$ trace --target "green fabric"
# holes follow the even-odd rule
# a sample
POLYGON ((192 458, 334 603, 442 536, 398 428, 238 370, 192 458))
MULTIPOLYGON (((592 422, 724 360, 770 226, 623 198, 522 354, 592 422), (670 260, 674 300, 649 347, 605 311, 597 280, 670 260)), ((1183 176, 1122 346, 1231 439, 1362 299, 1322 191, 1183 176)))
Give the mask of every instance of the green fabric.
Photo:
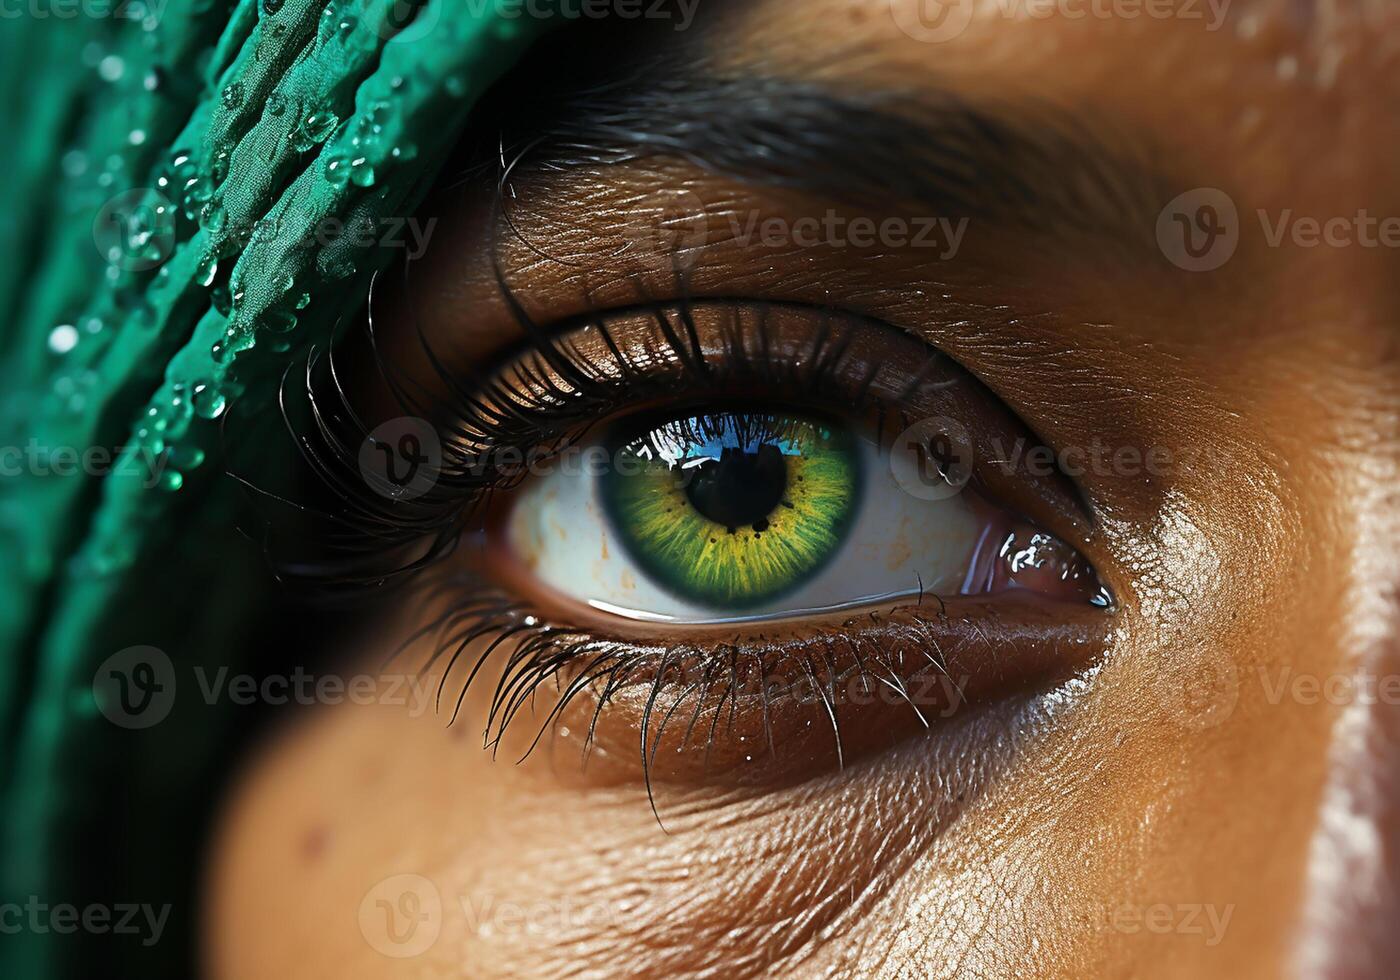
MULTIPOLYGON (((199 548, 200 527, 227 519, 219 419, 237 402, 265 403, 284 367, 363 303, 368 279, 389 257, 376 247, 314 233, 328 220, 409 216, 446 158, 472 103, 544 24, 511 4, 504 15, 482 0, 241 0, 113 1, 111 14, 58 16, 73 0, 23 0, 0 19, 0 93, 7 144, 0 161, 0 447, 33 447, 36 460, 60 447, 128 447, 109 473, 50 476, 26 460, 23 473, 0 477, 0 770, 5 819, 0 835, 0 902, 161 901, 160 895, 121 894, 124 881, 160 882, 166 870, 189 878, 198 854, 148 854, 199 788, 180 781, 219 764, 206 755, 220 740, 202 717, 192 727, 130 732, 112 725, 93 708, 93 671, 124 642, 167 642, 169 655, 236 666, 236 627, 256 589, 244 584, 242 567, 199 548), (127 862, 106 860, 107 883, 84 882, 84 862, 131 849, 127 862), (141 461, 163 459, 159 480, 141 461)), ((84 976, 83 943, 54 932, 25 931, 0 938, 0 977, 84 976)), ((141 961, 178 975, 187 940, 166 936, 161 952, 141 961)))

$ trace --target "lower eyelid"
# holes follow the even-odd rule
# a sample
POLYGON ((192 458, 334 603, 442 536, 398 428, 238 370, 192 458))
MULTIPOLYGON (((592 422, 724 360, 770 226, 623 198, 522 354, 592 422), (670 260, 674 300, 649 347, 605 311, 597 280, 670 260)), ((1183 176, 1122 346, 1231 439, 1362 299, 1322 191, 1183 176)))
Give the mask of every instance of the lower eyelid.
POLYGON ((673 633, 644 628, 626 637, 599 630, 550 629, 542 618, 521 614, 488 633, 443 682, 449 703, 468 671, 477 685, 493 687, 486 737, 509 761, 547 745, 557 773, 594 782, 782 784, 848 764, 963 714, 1012 696, 1028 695, 1081 672, 1100 657, 1110 637, 1111 620, 1099 610, 1023 596, 937 598, 769 631, 699 630, 679 642, 673 633), (509 635, 479 670, 475 658, 493 639, 509 635))

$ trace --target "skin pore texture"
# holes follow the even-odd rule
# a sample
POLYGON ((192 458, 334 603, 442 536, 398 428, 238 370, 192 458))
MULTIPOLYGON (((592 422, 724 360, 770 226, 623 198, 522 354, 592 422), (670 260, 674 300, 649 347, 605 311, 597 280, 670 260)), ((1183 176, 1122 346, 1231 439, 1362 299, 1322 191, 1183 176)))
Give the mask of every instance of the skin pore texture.
MULTIPOLYGON (((675 297, 677 253, 690 295, 827 306, 898 325, 956 359, 1051 447, 1158 448, 1172 463, 1150 477, 1136 466, 1087 467, 1076 483, 1090 516, 1051 527, 1093 563, 1118 605, 1061 648, 1063 668, 989 680, 987 697, 922 729, 889 709, 850 721, 854 749, 839 768, 815 737, 776 778, 699 778, 680 766, 646 788, 635 763, 636 713, 624 702, 603 712, 587 770, 579 758, 589 713, 569 713, 519 766, 538 726, 514 728, 493 757, 480 740, 493 682, 472 686, 452 726, 453 683, 439 712, 390 703, 326 705, 275 726, 230 799, 209 861, 205 961, 212 977, 1159 976, 1386 976, 1397 954, 1400 716, 1353 681, 1396 674, 1400 459, 1396 249, 1269 239, 1281 220, 1400 216, 1400 9, 1367 2, 1183 5, 1181 16, 1006 16, 988 3, 955 38, 929 42, 906 31, 918 0, 753 0, 703 6, 690 30, 646 29, 635 42, 703 77, 752 78, 885 98, 910 115, 951 98, 1001 119, 1094 139, 1093 165, 1115 175, 1110 219, 1075 218, 1077 175, 1058 164, 1020 174, 1038 193, 974 209, 956 248, 743 239, 750 216, 939 215, 890 203, 855 206, 806 186, 779 186, 703 160, 654 155, 562 166, 522 164, 507 211, 531 248, 492 220, 493 180, 463 180, 428 205, 442 219, 427 254, 377 317, 405 351, 414 319, 465 367, 497 359, 521 338, 487 255, 497 240, 501 269, 520 302, 540 323, 675 297), (1224 190, 1238 210, 1238 248, 1218 269, 1183 271, 1157 250, 1156 213, 1175 195, 1203 187, 1224 190), (646 248, 637 235, 678 206, 706 219, 646 248)), ((343 661, 372 670, 422 615, 402 602, 343 661)), ((987 642, 987 657, 1012 658, 1010 629, 987 642)), ((436 691, 439 666, 414 680, 436 691)))

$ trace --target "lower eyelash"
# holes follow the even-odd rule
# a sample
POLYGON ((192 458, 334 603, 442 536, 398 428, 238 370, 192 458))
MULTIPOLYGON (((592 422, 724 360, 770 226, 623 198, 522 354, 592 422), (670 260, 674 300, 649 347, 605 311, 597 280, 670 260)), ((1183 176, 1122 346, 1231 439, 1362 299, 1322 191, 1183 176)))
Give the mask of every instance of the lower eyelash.
MULTIPOLYGON (((812 627, 797 637, 719 636, 712 642, 625 640, 551 622, 545 614, 511 598, 469 569, 454 568, 421 578, 418 597, 424 609, 439 609, 394 651, 390 663, 426 642, 429 651, 415 673, 438 671, 438 712, 455 725, 468 694, 482 684, 491 685, 482 726, 482 746, 496 752, 509 729, 527 723, 525 761, 574 708, 583 712, 582 762, 587 766, 604 712, 624 711, 626 724, 608 723, 609 733, 630 732, 649 796, 658 774, 658 751, 669 733, 679 733, 678 750, 700 759, 700 771, 708 776, 714 748, 732 745, 737 719, 751 727, 761 718, 762 749, 776 762, 793 725, 789 719, 784 736, 775 736, 773 719, 789 708, 827 729, 837 768, 848 761, 842 718, 862 690, 906 711, 907 724, 925 729, 980 694, 964 689, 973 657, 981 674, 971 685, 1006 685, 1006 674, 1071 674, 1087 665, 1107 640, 1108 621, 1093 611, 1028 606, 1012 612, 979 600, 958 607, 931 592, 898 606, 812 627), (941 680, 934 698, 912 684, 918 676, 941 680), (540 711, 539 695, 548 690, 554 700, 540 711)), ((881 714, 881 729, 894 729, 893 717, 881 714)))
MULTIPOLYGON (((425 674, 445 660, 437 693, 437 709, 441 714, 444 693, 454 686, 448 724, 456 723, 465 698, 480 677, 498 675, 486 715, 482 746, 494 751, 515 719, 545 686, 553 682, 558 699, 538 727, 522 762, 576 697, 590 696, 594 707, 583 745, 585 759, 591 749, 599 716, 621 688, 637 681, 651 686, 640 732, 643 765, 648 774, 655 759, 655 751, 684 698, 698 690, 700 695, 686 725, 685 746, 697 729, 707 732, 704 747, 707 756, 718 733, 719 720, 727 703, 731 723, 746 681, 756 670, 765 681, 746 689, 764 700, 765 722, 776 661, 788 660, 800 667, 817 697, 824 697, 839 764, 843 764, 836 685, 879 684, 901 696, 926 727, 928 723, 899 680, 902 670, 890 660, 890 646, 833 629, 818 642, 722 642, 706 646, 652 646, 596 637, 584 631, 554 627, 470 573, 455 570, 422 584, 421 600, 427 608, 448 596, 473 596, 446 609, 403 641, 390 658, 391 663, 424 639, 433 638, 432 650, 418 670, 425 674), (652 726, 667 686, 681 685, 681 692, 652 726), (487 644, 469 664, 458 663, 474 644, 487 644), (838 646, 842 656, 855 662, 855 669, 837 670, 836 658, 838 646), (713 705, 708 730, 699 724, 708 703, 713 705), (823 652, 822 663, 813 662, 811 650, 823 652), (687 679, 697 669, 699 678, 687 679)), ((936 636, 911 636, 905 649, 918 650, 929 666, 946 674, 936 636)), ((939 621, 947 623, 946 604, 938 596, 920 595, 912 606, 937 603, 939 621)), ((771 730, 765 725, 769 752, 777 753, 771 730)), ((878 625, 879 614, 867 612, 860 618, 878 625)))

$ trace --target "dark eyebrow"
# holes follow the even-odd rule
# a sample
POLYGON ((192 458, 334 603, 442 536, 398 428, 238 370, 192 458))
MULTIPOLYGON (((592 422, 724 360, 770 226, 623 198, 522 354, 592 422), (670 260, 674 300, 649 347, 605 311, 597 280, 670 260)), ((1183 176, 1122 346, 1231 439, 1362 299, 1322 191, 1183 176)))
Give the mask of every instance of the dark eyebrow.
POLYGON ((502 127, 501 159, 552 170, 630 162, 653 156, 674 156, 729 175, 821 194, 857 206, 906 209, 911 215, 960 218, 1065 237, 1087 236, 1129 246, 1159 260, 1154 227, 1161 208, 1187 185, 1172 181, 1153 164, 1165 156, 1101 125, 1092 127, 1058 109, 1040 105, 974 106, 951 94, 833 91, 815 83, 763 77, 663 73, 642 70, 553 102, 540 113, 513 111, 514 124, 502 127))

